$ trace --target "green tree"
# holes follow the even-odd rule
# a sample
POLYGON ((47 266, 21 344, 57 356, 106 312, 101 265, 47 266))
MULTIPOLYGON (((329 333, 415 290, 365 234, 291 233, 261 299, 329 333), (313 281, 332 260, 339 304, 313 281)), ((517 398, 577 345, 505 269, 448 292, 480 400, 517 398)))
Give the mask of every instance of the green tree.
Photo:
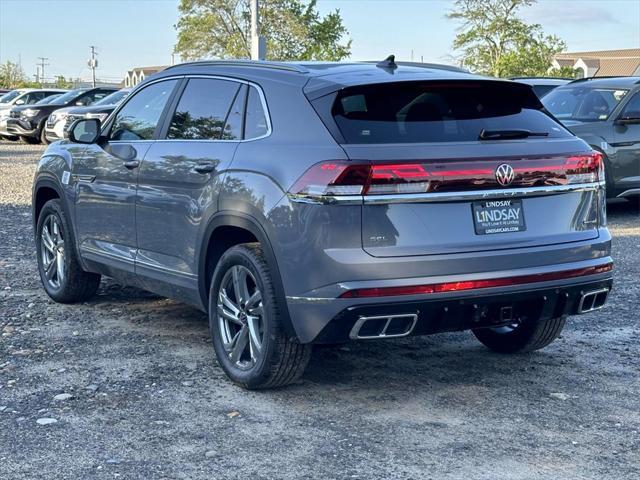
POLYGON ((0 65, 0 86, 7 88, 17 88, 25 86, 28 82, 24 71, 19 64, 10 61, 6 61, 5 63, 0 65))
MULTIPOLYGON (((267 58, 275 60, 341 60, 350 54, 351 40, 343 41, 348 32, 344 26, 338 9, 321 18, 316 8, 316 0, 307 2, 300 0, 263 0, 260 4, 260 34, 266 38, 267 46, 267 58)), ((219 58, 250 58, 250 0, 180 0, 179 9, 180 15, 177 25, 178 39, 175 50, 183 59, 188 60, 210 57, 219 58)))
POLYGON ((571 69, 562 69, 558 71, 550 71, 553 56, 565 50, 567 45, 556 35, 545 35, 540 24, 528 24, 516 16, 521 8, 531 6, 537 0, 456 0, 452 11, 448 13, 447 17, 462 23, 453 43, 454 49, 461 52, 461 61, 462 65, 478 73, 499 77, 522 76, 539 76, 553 74, 574 77, 571 69))
POLYGON ((55 79, 55 87, 58 88, 70 89, 73 85, 73 83, 70 79, 66 79, 63 75, 57 75, 55 79))

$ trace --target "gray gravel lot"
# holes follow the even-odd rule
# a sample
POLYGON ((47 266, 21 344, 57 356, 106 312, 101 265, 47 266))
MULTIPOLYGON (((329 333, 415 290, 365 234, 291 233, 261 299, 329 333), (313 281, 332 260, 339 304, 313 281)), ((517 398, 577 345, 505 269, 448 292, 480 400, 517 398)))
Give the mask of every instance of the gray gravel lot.
POLYGON ((464 479, 640 479, 640 208, 627 203, 610 204, 609 223, 614 236, 615 290, 606 309, 570 320, 561 339, 539 353, 521 356, 504 356, 488 352, 468 332, 394 341, 351 344, 345 347, 317 349, 301 385, 277 391, 247 392, 229 384, 214 359, 203 314, 187 306, 105 280, 95 300, 76 306, 56 305, 46 297, 37 277, 29 207, 33 171, 42 147, 0 141, 0 479, 134 479, 333 478, 464 479))

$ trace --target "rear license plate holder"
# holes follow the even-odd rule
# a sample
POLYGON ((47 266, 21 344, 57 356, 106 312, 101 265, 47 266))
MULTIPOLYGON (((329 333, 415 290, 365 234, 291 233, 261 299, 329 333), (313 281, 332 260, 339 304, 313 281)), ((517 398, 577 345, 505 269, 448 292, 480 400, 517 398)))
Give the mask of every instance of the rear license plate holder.
POLYGON ((526 226, 522 199, 507 199, 505 200, 493 200, 474 202, 472 204, 472 211, 475 233, 478 235, 521 232, 526 230, 526 226))

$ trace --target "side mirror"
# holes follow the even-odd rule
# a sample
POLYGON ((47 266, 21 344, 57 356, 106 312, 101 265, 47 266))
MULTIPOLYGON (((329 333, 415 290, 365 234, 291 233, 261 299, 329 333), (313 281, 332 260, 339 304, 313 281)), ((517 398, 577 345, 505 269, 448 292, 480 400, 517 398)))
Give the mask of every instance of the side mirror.
POLYGON ((77 101, 75 103, 76 106, 84 106, 84 102, 81 100, 77 101))
POLYGON ((73 143, 90 144, 95 143, 100 136, 101 124, 100 120, 96 119, 79 119, 72 124, 69 130, 69 138, 73 143))
POLYGON ((15 103, 15 105, 23 105, 25 104, 25 100, 23 99, 18 99, 15 103))

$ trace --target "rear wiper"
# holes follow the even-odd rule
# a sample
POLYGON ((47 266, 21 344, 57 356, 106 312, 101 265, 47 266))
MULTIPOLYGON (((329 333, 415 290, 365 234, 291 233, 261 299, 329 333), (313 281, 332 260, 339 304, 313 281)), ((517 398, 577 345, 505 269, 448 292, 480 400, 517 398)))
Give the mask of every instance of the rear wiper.
POLYGON ((534 132, 529 130, 523 129, 499 130, 488 130, 482 129, 478 137, 479 140, 492 140, 513 139, 517 139, 526 138, 534 136, 541 137, 545 137, 550 134, 547 132, 534 132))

